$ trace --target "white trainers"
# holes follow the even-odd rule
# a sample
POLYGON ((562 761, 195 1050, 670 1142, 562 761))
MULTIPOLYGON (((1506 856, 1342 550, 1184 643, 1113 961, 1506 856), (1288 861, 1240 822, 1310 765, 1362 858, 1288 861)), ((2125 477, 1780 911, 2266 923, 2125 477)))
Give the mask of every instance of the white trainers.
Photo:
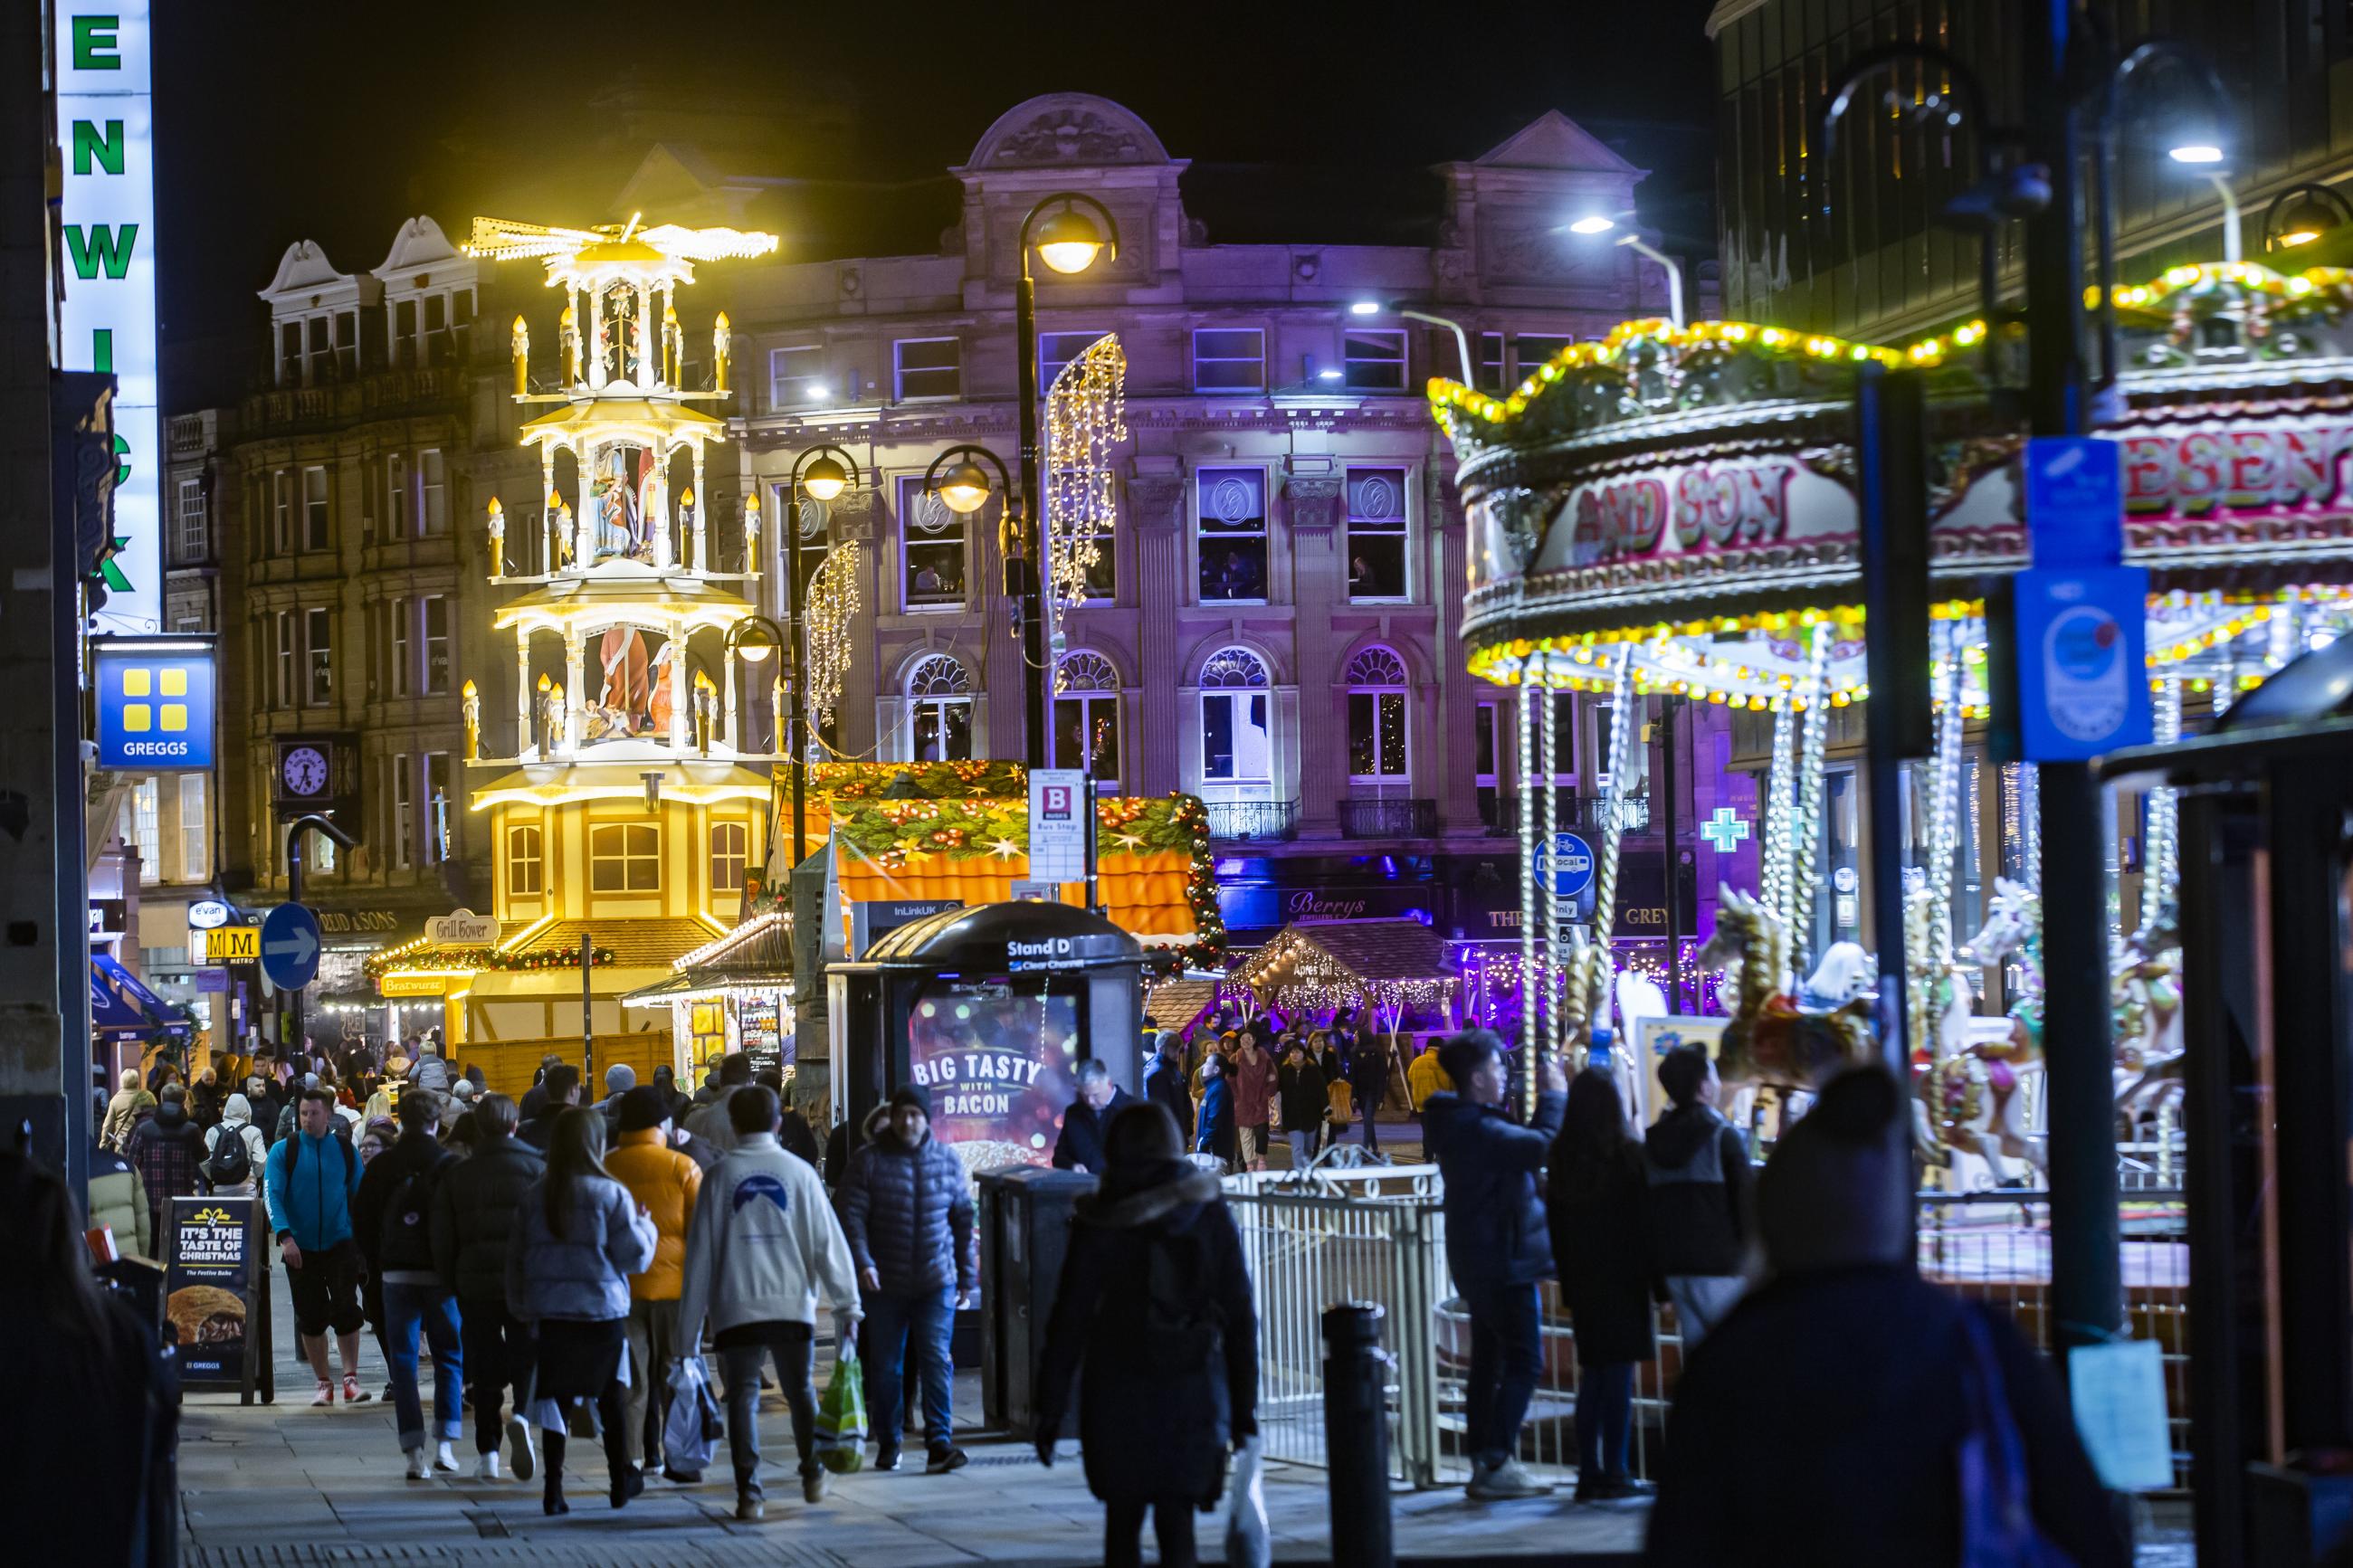
POLYGON ((510 1416, 506 1431, 512 1448, 509 1462, 517 1479, 527 1481, 533 1478, 537 1460, 535 1437, 532 1425, 520 1412, 510 1416))
POLYGON ((406 1450, 406 1478, 411 1480, 425 1480, 431 1479, 431 1465, 425 1449, 421 1445, 406 1450))
POLYGON ((436 1470, 453 1474, 459 1471, 459 1465, 449 1442, 442 1441, 437 1444, 432 1468, 436 1470))
POLYGON ((472 1472, 472 1479, 484 1481, 498 1481, 503 1478, 500 1454, 494 1450, 479 1456, 472 1472))
POLYGON ((1553 1489, 1549 1484, 1537 1480, 1514 1458, 1506 1458, 1502 1463, 1475 1471, 1466 1489, 1468 1497, 1482 1500, 1504 1500, 1535 1498, 1548 1494, 1553 1489))

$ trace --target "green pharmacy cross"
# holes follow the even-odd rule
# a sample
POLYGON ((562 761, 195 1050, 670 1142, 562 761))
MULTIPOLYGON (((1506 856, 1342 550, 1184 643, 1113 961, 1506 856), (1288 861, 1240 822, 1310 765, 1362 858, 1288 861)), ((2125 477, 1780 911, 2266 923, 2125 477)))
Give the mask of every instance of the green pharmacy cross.
POLYGON ((1749 837, 1750 826, 1738 816, 1731 807, 1718 807, 1714 813, 1710 820, 1700 827, 1700 836, 1706 840, 1720 853, 1730 853, 1737 844, 1749 837))

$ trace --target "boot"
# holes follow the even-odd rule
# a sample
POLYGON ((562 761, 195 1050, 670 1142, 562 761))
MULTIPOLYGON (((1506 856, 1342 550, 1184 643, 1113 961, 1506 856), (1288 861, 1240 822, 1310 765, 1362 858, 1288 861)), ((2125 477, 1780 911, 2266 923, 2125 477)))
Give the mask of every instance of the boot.
POLYGON ((551 1517, 570 1512, 562 1490, 562 1473, 566 1437, 562 1432, 549 1431, 543 1434, 543 1512, 551 1517))

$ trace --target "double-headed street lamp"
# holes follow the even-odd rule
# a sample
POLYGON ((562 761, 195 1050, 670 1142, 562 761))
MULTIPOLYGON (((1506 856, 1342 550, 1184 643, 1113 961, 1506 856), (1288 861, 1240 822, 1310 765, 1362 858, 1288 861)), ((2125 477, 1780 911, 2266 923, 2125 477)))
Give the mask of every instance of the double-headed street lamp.
POLYGON ((1404 303, 1368 300, 1354 301, 1349 307, 1350 314, 1360 317, 1373 317, 1387 314, 1448 329, 1454 338, 1460 361, 1461 385, 1475 386, 1475 367, 1465 329, 1457 321, 1430 313, 1404 303))
POLYGON ((786 554, 786 616, 783 641, 787 650, 788 678, 792 696, 789 724, 782 748, 790 761, 794 864, 797 868, 807 856, 806 811, 807 729, 805 596, 807 593, 801 542, 800 499, 803 494, 818 502, 829 502, 857 483, 858 461, 839 446, 820 445, 800 453, 789 472, 783 502, 786 516, 778 521, 777 536, 786 554))
MULTIPOLYGON (((1033 205, 1020 225, 1016 312, 1018 405, 1019 496, 1009 498, 1003 532, 1008 544, 1019 543, 1020 555, 1006 551, 1006 591, 1020 604, 1024 656, 1026 754, 1029 767, 1043 767, 1047 759, 1047 694, 1050 677, 1045 610, 1044 521, 1038 447, 1038 356, 1034 280, 1029 258, 1033 245, 1048 268, 1065 277, 1086 271, 1105 249, 1117 258, 1118 233, 1115 219, 1102 203, 1077 192, 1049 194, 1033 205)), ((987 500, 987 489, 973 491, 970 481, 980 472, 967 460, 942 484, 934 484, 941 464, 936 461, 925 482, 955 510, 969 514, 987 500)), ((957 448, 951 455, 982 452, 1002 475, 1002 465, 981 448, 957 448)))

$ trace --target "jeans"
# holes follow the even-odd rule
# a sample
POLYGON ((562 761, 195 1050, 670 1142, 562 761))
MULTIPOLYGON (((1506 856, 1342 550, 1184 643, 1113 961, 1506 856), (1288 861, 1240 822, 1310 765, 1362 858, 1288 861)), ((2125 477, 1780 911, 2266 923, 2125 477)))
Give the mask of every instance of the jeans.
POLYGON ((1669 1296, 1675 1309, 1683 1350, 1686 1354, 1727 1317, 1745 1292, 1747 1281, 1742 1276, 1669 1276, 1666 1280, 1669 1296))
POLYGON ((1146 1508, 1150 1509, 1159 1549, 1161 1568, 1196 1568, 1198 1561, 1195 1535, 1194 1503, 1187 1500, 1162 1499, 1150 1503, 1124 1500, 1106 1503, 1104 1562, 1106 1568, 1141 1568, 1141 1531, 1146 1508))
POLYGON ((1472 1353, 1465 1392, 1467 1447, 1472 1457, 1495 1463, 1511 1458, 1542 1366, 1538 1289, 1532 1284, 1491 1286, 1463 1292, 1472 1321, 1472 1353))
POLYGON ((499 1452, 502 1436, 501 1405, 505 1388, 512 1387, 515 1414, 525 1416, 533 1394, 536 1339, 532 1321, 512 1317, 501 1298, 488 1298, 460 1302, 463 1363, 468 1374, 467 1399, 475 1411, 478 1454, 499 1452))
POLYGON ((811 1378, 812 1345, 807 1325, 786 1325, 801 1329, 800 1335, 725 1348, 720 1352, 724 1371, 728 1441, 738 1497, 756 1500, 763 1495, 756 1472, 761 1459, 757 1421, 763 1360, 773 1358, 781 1390, 789 1405, 799 1474, 805 1478, 818 1472, 815 1441, 816 1401, 811 1378))
POLYGON ((881 1447, 897 1447, 902 1429, 902 1377, 911 1343, 920 1369, 927 1444, 934 1447, 950 1445, 953 1436, 951 1348, 956 1292, 953 1285, 910 1296, 877 1292, 866 1297, 866 1327, 873 1360, 871 1423, 881 1447))
POLYGON ((1318 1134, 1315 1130, 1291 1130, 1287 1134, 1292 1152, 1293 1168, 1304 1168, 1313 1162, 1318 1134))
POLYGON ((1367 1149, 1377 1151, 1379 1147, 1377 1131, 1377 1114, 1379 1098, 1376 1096, 1360 1101, 1363 1127, 1363 1143, 1367 1149))
POLYGON ((659 1436, 668 1405, 667 1367, 676 1354, 678 1300, 633 1300, 625 1328, 633 1376, 626 1395, 627 1448, 631 1463, 642 1465, 660 1454, 659 1436), (649 1447, 646 1427, 649 1405, 654 1415, 653 1439, 649 1447))
POLYGON ((1629 1453, 1634 1365, 1630 1363, 1601 1363, 1579 1365, 1574 1421, 1578 1447, 1580 1484, 1603 1479, 1620 1479, 1630 1475, 1629 1453))
POLYGON ((459 1308, 453 1293, 437 1285, 412 1284, 395 1279, 385 1281, 385 1342, 400 1445, 406 1451, 427 1442, 417 1380, 420 1327, 432 1351, 435 1369, 434 1436, 441 1441, 455 1441, 462 1433, 461 1394, 463 1363, 459 1308))

